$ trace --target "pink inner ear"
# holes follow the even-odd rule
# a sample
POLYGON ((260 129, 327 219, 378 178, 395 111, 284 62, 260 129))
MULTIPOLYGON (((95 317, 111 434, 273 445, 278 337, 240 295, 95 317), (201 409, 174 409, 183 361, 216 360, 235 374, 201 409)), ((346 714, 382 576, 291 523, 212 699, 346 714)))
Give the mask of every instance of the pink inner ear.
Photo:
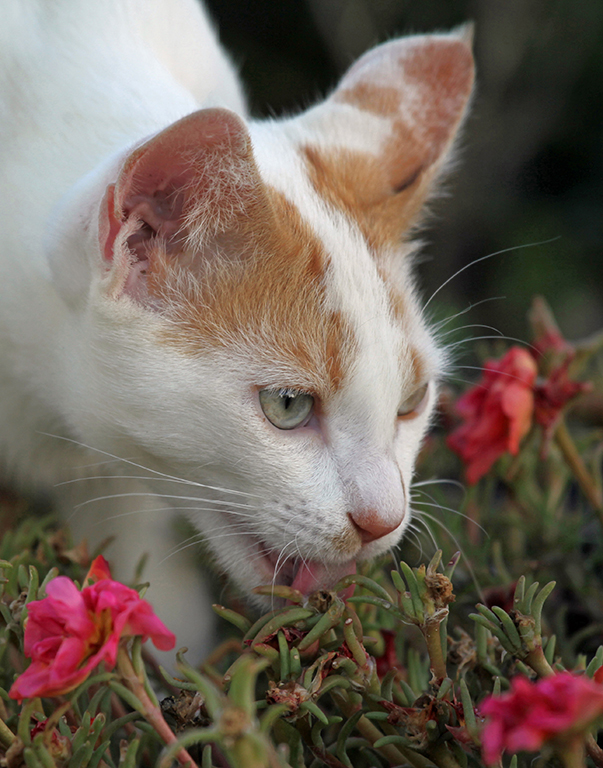
POLYGON ((222 109, 208 109, 191 114, 172 125, 133 152, 127 160, 120 174, 116 187, 116 208, 128 215, 137 212, 150 227, 159 232, 170 222, 169 229, 176 229, 191 197, 202 195, 205 187, 211 185, 212 160, 219 159, 221 166, 225 166, 250 152, 248 133, 241 119, 233 113, 222 109))
POLYGON ((115 240, 122 224, 115 218, 115 203, 114 199, 115 185, 110 183, 107 187, 101 205, 101 211, 99 227, 99 236, 104 258, 108 262, 113 261, 113 252, 115 240))
MULTIPOLYGON (((225 197, 243 198, 235 184, 251 174, 254 167, 249 136, 242 120, 234 113, 221 109, 208 109, 194 113, 175 123, 133 151, 125 161, 116 183, 108 186, 101 208, 100 225, 100 245, 106 262, 116 269, 129 270, 132 274, 120 276, 117 281, 130 296, 138 299, 145 294, 138 283, 145 278, 154 240, 160 237, 168 252, 177 249, 179 243, 186 235, 187 222, 196 211, 213 212, 215 218, 225 208, 232 209, 225 197)), ((204 224, 211 231, 211 216, 203 215, 204 224)))

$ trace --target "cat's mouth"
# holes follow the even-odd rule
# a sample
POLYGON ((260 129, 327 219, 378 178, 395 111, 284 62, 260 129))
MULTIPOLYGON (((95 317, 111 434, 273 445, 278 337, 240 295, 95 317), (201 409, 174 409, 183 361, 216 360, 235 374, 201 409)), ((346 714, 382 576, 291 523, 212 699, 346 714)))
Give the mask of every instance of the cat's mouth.
POLYGON ((281 552, 274 550, 268 550, 266 546, 259 545, 262 552, 262 571, 269 569, 270 573, 269 584, 289 586, 305 595, 324 589, 328 590, 333 588, 344 576, 356 573, 356 563, 353 559, 343 563, 325 563, 321 561, 306 560, 300 557, 294 558, 284 558, 281 552))

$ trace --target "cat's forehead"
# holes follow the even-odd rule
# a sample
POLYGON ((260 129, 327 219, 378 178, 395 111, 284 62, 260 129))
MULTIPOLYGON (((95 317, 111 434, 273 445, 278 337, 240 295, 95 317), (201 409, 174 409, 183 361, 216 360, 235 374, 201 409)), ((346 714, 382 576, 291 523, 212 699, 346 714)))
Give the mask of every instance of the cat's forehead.
POLYGON ((276 134, 273 141, 259 140, 254 150, 263 185, 263 203, 248 211, 235 232, 227 234, 218 247, 225 252, 233 248, 238 257, 229 260, 228 253, 195 281, 180 281, 176 333, 167 332, 170 342, 197 356, 219 347, 257 378, 257 386, 287 386, 309 390, 326 399, 345 388, 366 391, 367 385, 387 382, 386 388, 396 391, 422 383, 430 366, 421 347, 422 328, 410 286, 391 282, 383 265, 379 266, 360 228, 316 191, 307 172, 305 155, 285 142, 279 147, 276 134))

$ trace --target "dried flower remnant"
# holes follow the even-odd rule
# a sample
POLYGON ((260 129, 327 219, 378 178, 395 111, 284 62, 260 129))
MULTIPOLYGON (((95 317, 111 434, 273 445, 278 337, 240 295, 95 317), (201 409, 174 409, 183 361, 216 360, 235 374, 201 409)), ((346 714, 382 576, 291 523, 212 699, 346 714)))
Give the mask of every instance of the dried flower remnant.
POLYGON ((518 453, 520 444, 531 427, 534 410, 534 396, 533 387, 537 373, 536 361, 528 351, 519 347, 513 347, 499 360, 490 360, 485 363, 482 379, 462 396, 457 403, 457 409, 464 422, 448 438, 448 446, 461 456, 466 465, 467 482, 474 484, 487 473, 498 458, 508 452, 514 455, 518 453))
POLYGON ((72 751, 70 739, 62 735, 56 727, 49 727, 49 720, 46 719, 38 722, 31 729, 30 734, 32 739, 40 733, 44 734, 46 748, 53 759, 60 763, 69 759, 72 751))
POLYGON ((29 603, 24 642, 25 655, 33 660, 26 671, 17 678, 9 693, 12 698, 21 699, 39 696, 55 696, 68 692, 84 681, 96 666, 103 660, 109 670, 116 665, 118 646, 121 638, 135 636, 150 637, 159 650, 169 650, 175 646, 175 637, 155 615, 150 604, 131 589, 111 578, 109 568, 104 558, 99 557, 93 563, 84 583, 94 582, 80 591, 70 578, 60 576, 50 581, 46 587, 47 598, 29 603))
POLYGON ((533 683, 524 677, 518 676, 512 680, 510 692, 501 696, 489 696, 480 707, 480 714, 488 719, 482 734, 483 754, 486 764, 493 765, 500 759, 502 752, 537 751, 548 741, 559 748, 578 737, 581 739, 596 719, 603 715, 603 686, 583 675, 563 672, 533 683))

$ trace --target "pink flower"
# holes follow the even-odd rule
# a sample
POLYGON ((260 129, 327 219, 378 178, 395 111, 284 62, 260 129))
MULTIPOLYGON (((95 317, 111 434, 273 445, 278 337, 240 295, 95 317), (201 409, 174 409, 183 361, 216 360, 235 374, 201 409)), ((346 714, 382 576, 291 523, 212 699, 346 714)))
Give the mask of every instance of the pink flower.
POLYGON ((513 347, 499 360, 486 361, 481 381, 462 396, 457 403, 457 409, 465 423, 456 429, 448 438, 448 445, 461 456, 466 465, 467 482, 474 484, 487 472, 497 459, 505 453, 517 454, 521 441, 531 427, 534 409, 534 396, 533 387, 537 373, 536 361, 528 351, 519 347, 513 347))
POLYGON ((150 637, 159 650, 169 650, 175 646, 175 637, 155 615, 150 604, 141 598, 136 591, 111 579, 108 563, 100 556, 93 563, 84 583, 91 580, 95 583, 79 591, 71 579, 60 576, 48 582, 46 598, 28 604, 28 616, 25 628, 24 652, 33 661, 26 671, 19 676, 8 693, 14 699, 59 695, 71 690, 81 683, 100 662, 104 661, 108 670, 115 666, 119 642, 122 637, 138 636, 150 637))
POLYGON ((538 751, 544 742, 569 740, 585 732, 597 718, 603 715, 603 686, 583 675, 578 675, 568 672, 562 672, 534 683, 523 677, 517 677, 512 680, 510 692, 501 696, 490 696, 481 705, 480 714, 488 719, 482 734, 483 753, 486 764, 491 765, 496 763, 504 750, 513 753, 520 751, 538 751))

